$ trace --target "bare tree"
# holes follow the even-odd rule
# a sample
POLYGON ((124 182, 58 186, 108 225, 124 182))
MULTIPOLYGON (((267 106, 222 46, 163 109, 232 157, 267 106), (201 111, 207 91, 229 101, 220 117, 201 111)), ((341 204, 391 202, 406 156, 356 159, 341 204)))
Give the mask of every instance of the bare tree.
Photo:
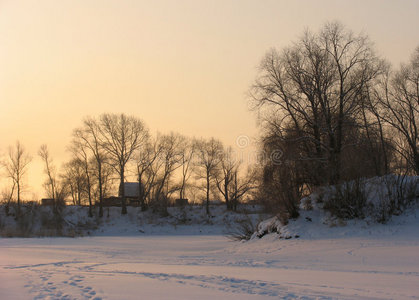
POLYGON ((136 163, 136 173, 138 184, 138 199, 140 203, 142 211, 145 211, 148 207, 150 195, 152 190, 155 185, 156 180, 158 171, 160 167, 160 163, 158 159, 162 150, 162 145, 158 139, 154 140, 155 141, 148 140, 136 153, 134 158, 136 163))
POLYGON ((64 165, 64 171, 62 175, 62 179, 65 185, 69 187, 71 196, 73 201, 73 205, 81 205, 82 201, 82 195, 86 189, 86 182, 85 173, 82 162, 78 158, 74 158, 64 165))
POLYGON ((167 214, 167 208, 169 195, 179 188, 172 184, 171 180, 175 171, 181 166, 183 145, 185 141, 183 137, 177 134, 172 133, 168 135, 159 135, 153 140, 149 139, 135 154, 136 168, 136 173, 139 186, 138 196, 143 211, 150 203, 154 210, 163 214, 167 214))
POLYGON ((9 147, 8 155, 6 159, 2 163, 6 170, 6 175, 13 181, 13 185, 12 194, 16 187, 17 205, 17 212, 16 217, 19 217, 20 215, 21 195, 23 187, 23 178, 26 173, 28 164, 31 162, 31 158, 26 151, 22 144, 18 140, 14 147, 9 147))
POLYGON ((56 170, 52 159, 49 153, 47 145, 43 144, 40 148, 38 154, 41 158, 43 161, 45 165, 44 172, 46 176, 47 174, 47 180, 45 183, 45 188, 48 194, 48 196, 54 199, 54 206, 56 206, 57 194, 57 185, 56 170))
POLYGON ((231 194, 232 192, 231 187, 234 181, 237 176, 237 172, 241 163, 235 159, 232 154, 232 147, 228 147, 223 153, 220 157, 220 166, 218 171, 215 177, 217 187, 220 192, 223 196, 228 210, 232 210, 231 194))
MULTIPOLYGON (((379 83, 366 90, 366 100, 362 108, 363 124, 369 144, 370 160, 374 163, 375 171, 375 176, 381 176, 390 173, 390 163, 392 158, 394 146, 393 146, 391 141, 387 136, 387 132, 384 126, 385 124, 382 119, 382 109, 379 104, 380 85, 379 83), (374 150, 375 148, 380 148, 374 150)), ((387 72, 384 72, 382 77, 386 77, 387 72)))
POLYGON ((13 200, 14 191, 15 191, 16 184, 13 180, 12 182, 12 186, 10 188, 6 187, 2 190, 1 197, 2 197, 2 201, 5 205, 4 206, 6 216, 9 216, 10 212, 10 205, 13 200))
POLYGON ((193 142, 182 136, 182 141, 180 147, 180 152, 181 160, 180 158, 181 170, 181 179, 179 189, 179 195, 180 199, 185 199, 185 191, 187 187, 188 180, 190 179, 193 170, 193 159, 195 152, 195 146, 193 142))
POLYGON ((378 104, 381 109, 381 118, 387 124, 398 134, 401 139, 397 145, 397 150, 407 163, 408 166, 419 176, 419 133, 418 129, 419 119, 419 47, 417 47, 415 52, 411 59, 410 63, 406 65, 402 65, 398 71, 388 75, 386 79, 382 83, 382 93, 378 94, 378 104))
POLYGON ((343 150, 351 145, 351 141, 347 137, 347 131, 358 123, 353 121, 361 116, 360 111, 366 88, 375 80, 382 70, 382 63, 374 53, 368 38, 362 35, 355 35, 338 23, 328 23, 317 35, 307 31, 303 37, 292 46, 284 49, 281 53, 272 49, 262 61, 260 74, 251 90, 251 94, 255 104, 262 116, 266 116, 265 125, 281 139, 293 137, 300 145, 301 160, 312 161, 314 168, 325 174, 310 180, 315 184, 325 184, 317 181, 325 177, 328 183, 334 184, 340 180, 342 168, 341 163, 341 155, 343 150))
POLYGON ((119 195, 122 199, 122 214, 126 214, 127 212, 124 190, 125 171, 127 164, 131 159, 134 153, 146 140, 148 136, 148 131, 143 123, 140 119, 122 114, 118 115, 114 114, 103 114, 100 118, 100 128, 102 139, 101 144, 108 154, 112 165, 118 174, 120 179, 119 190, 119 195))
POLYGON ((164 135, 160 136, 162 148, 159 159, 161 163, 161 170, 157 185, 155 191, 154 196, 158 206, 158 210, 165 215, 167 212, 167 203, 169 195, 176 189, 171 189, 170 180, 175 170, 177 170, 181 165, 182 156, 181 145, 183 141, 182 137, 177 134, 172 133, 168 135, 164 135))
POLYGON ((196 151, 197 157, 196 168, 197 178, 205 180, 205 185, 204 189, 206 193, 206 212, 208 215, 210 214, 209 207, 211 187, 211 184, 215 178, 217 168, 220 161, 220 157, 222 153, 222 146, 221 142, 213 138, 209 140, 202 140, 196 141, 196 151))
POLYGON ((249 169, 246 175, 242 177, 240 175, 240 169, 243 163, 235 158, 232 148, 228 147, 220 157, 219 167, 216 173, 215 178, 217 188, 224 198, 228 210, 237 210, 237 205, 240 199, 247 193, 256 188, 256 174, 253 170, 249 169))
POLYGON ((74 142, 80 146, 87 149, 92 155, 94 159, 95 164, 96 176, 98 182, 99 200, 99 216, 102 217, 103 215, 103 172, 104 164, 106 163, 107 157, 105 150, 102 146, 101 139, 102 141, 100 126, 98 122, 94 119, 89 117, 83 121, 83 126, 73 131, 74 142))
POLYGON ((84 139, 79 136, 73 139, 72 145, 70 149, 73 154, 74 158, 77 162, 82 168, 84 173, 85 183, 85 187, 88 198, 89 207, 88 216, 93 218, 92 203, 92 194, 93 184, 92 177, 91 162, 89 156, 87 152, 89 148, 86 144, 84 139))

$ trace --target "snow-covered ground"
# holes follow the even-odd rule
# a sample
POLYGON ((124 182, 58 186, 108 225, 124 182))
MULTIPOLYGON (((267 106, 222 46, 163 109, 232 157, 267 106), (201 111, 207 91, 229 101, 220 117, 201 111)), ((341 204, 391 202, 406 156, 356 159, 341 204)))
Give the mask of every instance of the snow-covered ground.
POLYGON ((246 242, 233 242, 221 235, 147 235, 118 237, 114 236, 102 236, 75 238, 0 239, 0 299, 279 299, 419 299, 419 217, 412 213, 408 222, 397 224, 381 225, 382 234, 376 229, 359 229, 360 235, 353 232, 347 236, 338 232, 348 232, 342 227, 332 227, 336 232, 328 237, 301 236, 297 239, 279 239, 279 234, 271 234, 246 242))
POLYGON ((128 214, 121 217, 121 207, 104 208, 104 218, 98 218, 98 206, 93 209, 94 214, 92 218, 88 217, 88 207, 68 206, 63 209, 62 213, 61 231, 54 230, 56 226, 51 207, 42 206, 24 207, 24 215, 18 222, 13 214, 6 215, 4 206, 0 205, 0 236, 7 237, 34 237, 57 236, 86 236, 90 235, 99 236, 126 236, 150 234, 159 235, 205 234, 210 235, 214 234, 223 235, 235 230, 237 224, 244 220, 250 220, 255 224, 268 216, 261 213, 262 207, 255 205, 240 205, 237 212, 228 211, 225 205, 210 205, 210 215, 207 215, 205 207, 201 205, 181 207, 169 207, 167 216, 162 216, 149 210, 144 212, 138 207, 127 207, 128 214))
MULTIPOLYGON (((300 217, 283 226, 277 217, 267 219, 259 224, 257 233, 247 242, 233 242, 225 235, 244 219, 256 221, 264 216, 258 214, 258 208, 247 209, 248 214, 228 212, 221 206, 211 208, 212 216, 207 216, 203 207, 170 208, 168 217, 158 217, 150 212, 140 212, 138 208, 129 208, 127 216, 121 216, 119 207, 106 210, 103 220, 93 222, 86 214, 86 208, 68 208, 65 217, 67 229, 78 228, 85 237, 71 238, 0 238, 0 299, 211 299, 419 299, 419 215, 417 191, 419 184, 415 183, 416 197, 404 212, 390 218, 386 224, 379 224, 372 218, 346 220, 333 217, 322 209, 323 202, 319 201, 315 193, 301 201, 300 217)), ((378 185, 369 180, 370 192, 368 198, 383 202, 383 193, 379 193, 382 181, 378 180, 378 185)), ((3 218, 2 228, 13 231, 15 224, 11 216, 3 218)), ((32 223, 41 229, 39 221, 32 223)), ((39 209, 35 215, 46 213, 39 209)))

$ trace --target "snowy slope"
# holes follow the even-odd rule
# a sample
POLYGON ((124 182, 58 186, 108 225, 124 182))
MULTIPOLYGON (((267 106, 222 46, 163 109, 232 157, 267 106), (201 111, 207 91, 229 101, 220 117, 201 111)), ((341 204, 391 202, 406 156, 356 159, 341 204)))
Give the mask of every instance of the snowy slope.
POLYGON ((404 188, 409 190, 409 197, 412 197, 411 203, 402 211, 398 211, 396 215, 391 215, 388 221, 384 224, 378 223, 375 216, 379 213, 382 203, 388 203, 389 181, 394 185, 390 185, 391 193, 396 194, 397 192, 396 176, 391 175, 385 177, 369 179, 365 181, 365 188, 367 199, 365 218, 345 219, 335 217, 323 208, 326 202, 332 197, 335 187, 322 188, 301 200, 300 205, 300 216, 295 220, 290 219, 288 224, 282 224, 279 217, 271 217, 259 223, 257 232, 251 237, 255 239, 266 234, 273 233, 279 238, 287 239, 292 238, 325 239, 323 238, 364 237, 370 238, 385 236, 389 236, 395 238, 406 235, 414 237, 419 234, 419 176, 406 177, 404 188))

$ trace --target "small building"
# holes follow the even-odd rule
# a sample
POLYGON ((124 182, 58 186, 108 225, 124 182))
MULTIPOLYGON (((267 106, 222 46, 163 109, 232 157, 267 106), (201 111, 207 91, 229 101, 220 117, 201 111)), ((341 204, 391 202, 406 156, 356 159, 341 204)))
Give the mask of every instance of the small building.
POLYGON ((125 197, 127 200, 127 205, 134 206, 139 206, 140 204, 139 196, 140 190, 140 186, 138 182, 125 182, 124 185, 124 191, 125 197))
MULTIPOLYGON (((137 182, 125 182, 124 185, 124 192, 127 206, 128 205, 135 206, 139 206, 139 187, 139 183, 137 182)), ((103 206, 106 207, 115 206, 119 206, 119 208, 122 204, 122 198, 120 197, 112 196, 103 199, 103 206)))
POLYGON ((137 182, 125 182, 124 185, 124 194, 126 198, 131 199, 138 199, 140 190, 139 187, 139 183, 137 182))
POLYGON ((56 201, 52 198, 45 198, 41 199, 41 205, 46 206, 53 206, 55 202, 56 201))
POLYGON ((176 199, 175 202, 175 206, 179 206, 181 207, 186 206, 190 203, 188 203, 188 199, 176 199))

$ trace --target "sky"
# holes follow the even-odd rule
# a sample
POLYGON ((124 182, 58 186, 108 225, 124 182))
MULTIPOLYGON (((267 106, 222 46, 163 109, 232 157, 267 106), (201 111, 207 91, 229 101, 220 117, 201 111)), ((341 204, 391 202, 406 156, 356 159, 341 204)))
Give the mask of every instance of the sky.
MULTIPOLYGON (((19 140, 33 157, 27 176, 27 190, 36 192, 31 197, 42 196, 42 163, 37 154, 40 144, 47 144, 57 167, 69 157, 67 149, 71 139, 72 130, 81 124, 82 119, 87 116, 97 116, 105 112, 129 114, 141 118, 152 132, 178 132, 191 137, 217 137, 227 145, 234 146, 238 137, 244 135, 255 141, 258 132, 255 112, 249 111, 248 89, 258 73, 258 64, 266 52, 273 47, 280 48, 288 46, 300 36, 305 29, 318 30, 325 22, 338 20, 356 33, 362 32, 369 35, 378 53, 396 66, 407 60, 419 44, 419 1, 358 0, 348 1, 212 0, 135 1, 105 0, 38 0, 34 1, 0 0, 0 154, 6 154, 9 146, 19 140)), ((8 184, 4 177, 0 184, 8 184)))

